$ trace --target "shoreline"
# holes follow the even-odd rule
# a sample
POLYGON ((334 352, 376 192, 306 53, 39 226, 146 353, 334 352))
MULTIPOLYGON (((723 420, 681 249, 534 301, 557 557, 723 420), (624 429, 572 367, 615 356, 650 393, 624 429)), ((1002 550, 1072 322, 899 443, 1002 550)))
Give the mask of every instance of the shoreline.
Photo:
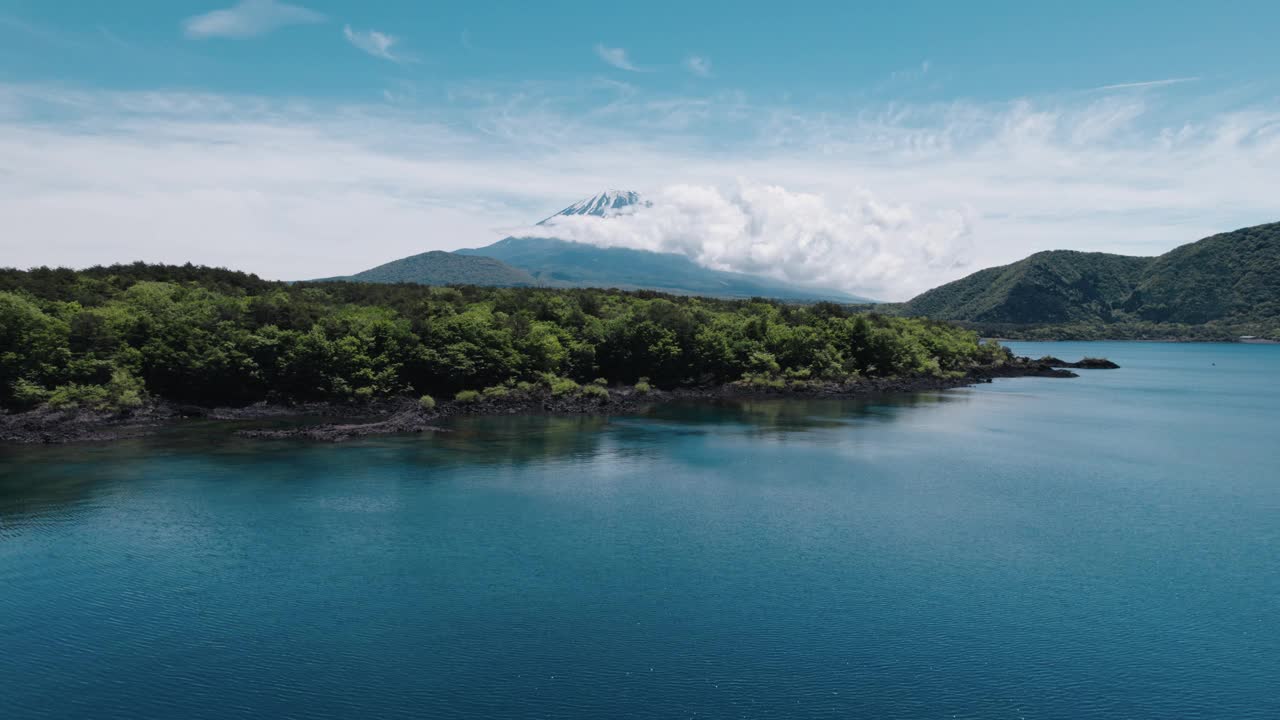
POLYGON ((1015 343, 1112 343, 1157 344, 1220 345, 1280 345, 1280 340, 1274 340, 1265 338, 1207 339, 1179 338, 1175 337, 1159 338, 1069 338, 1033 339, 983 335, 984 339, 993 340, 1002 344, 1015 343))
MULTIPOLYGON (((558 416, 631 414, 651 406, 681 401, 711 402, 756 399, 849 399, 945 390, 991 382, 994 377, 967 376, 963 378, 919 378, 865 381, 851 385, 796 389, 754 388, 734 385, 666 390, 655 390, 645 393, 623 388, 610 388, 608 399, 573 395, 555 396, 546 391, 497 399, 489 398, 467 403, 454 401, 442 402, 430 411, 421 409, 413 399, 401 398, 396 408, 383 418, 367 422, 325 423, 280 429, 245 429, 234 432, 239 437, 269 440, 278 439, 303 439, 327 442, 341 442, 359 437, 404 433, 433 432, 449 432, 436 423, 457 417, 470 416, 536 415, 558 416)), ((275 406, 264 406, 265 417, 283 417, 275 406)), ((1057 375, 1029 374, 1025 376, 1072 377, 1073 373, 1057 375)), ((216 415, 210 419, 230 419, 216 415)))
POLYGON ((55 410, 43 408, 22 413, 0 415, 0 445, 63 444, 83 442, 107 442, 147 436, 189 420, 244 421, 275 419, 299 419, 297 426, 278 429, 242 429, 234 431, 235 436, 256 439, 301 439, 326 442, 340 442, 366 436, 447 431, 436 423, 458 416, 629 414, 649 406, 683 400, 708 401, 755 399, 848 399, 947 390, 987 383, 999 378, 1029 377, 1078 378, 1068 367, 1091 369, 1103 366, 1057 361, 1053 366, 1021 357, 1012 364, 975 368, 961 377, 930 376, 862 379, 844 383, 808 383, 800 387, 758 387, 736 383, 714 386, 640 392, 631 387, 608 388, 607 397, 572 394, 553 395, 546 389, 499 398, 480 398, 473 402, 443 401, 428 411, 411 397, 390 398, 362 404, 319 402, 291 404, 260 403, 238 408, 208 408, 158 401, 134 411, 118 413, 80 409, 55 410), (302 418, 315 418, 321 422, 306 424, 302 418))

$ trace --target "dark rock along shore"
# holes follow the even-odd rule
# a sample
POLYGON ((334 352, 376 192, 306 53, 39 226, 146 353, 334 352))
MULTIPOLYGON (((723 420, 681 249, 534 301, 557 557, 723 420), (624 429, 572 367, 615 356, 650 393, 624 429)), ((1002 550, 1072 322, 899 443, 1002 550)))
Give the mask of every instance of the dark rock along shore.
POLYGON ((1034 362, 1054 368, 1100 369, 1118 369, 1119 365, 1109 360, 1102 358, 1092 358, 1086 357, 1079 361, 1073 363, 1064 361, 1053 356, 1045 356, 1034 362))
POLYGON ((81 409, 55 410, 44 408, 18 414, 0 414, 0 443, 49 444, 89 441, 108 441, 143 436, 185 418, 239 421, 310 416, 328 418, 330 422, 279 429, 248 429, 237 431, 238 436, 263 439, 297 438, 333 442, 364 436, 441 430, 435 423, 453 416, 535 414, 618 414, 632 412, 649 405, 676 400, 726 400, 763 397, 834 398, 942 390, 989 382, 996 378, 1031 377, 1077 378, 1077 374, 1068 369, 1107 369, 1120 367, 1107 360, 1089 357, 1073 364, 1048 356, 1037 360, 1018 358, 1009 364, 975 369, 961 377, 872 378, 846 383, 819 383, 779 389, 732 384, 710 387, 638 392, 629 387, 610 388, 608 396, 552 395, 546 390, 497 398, 482 398, 472 403, 442 402, 429 411, 408 397, 380 400, 365 404, 311 403, 291 405, 258 404, 240 408, 206 408, 178 405, 160 401, 130 412, 114 413, 81 409))

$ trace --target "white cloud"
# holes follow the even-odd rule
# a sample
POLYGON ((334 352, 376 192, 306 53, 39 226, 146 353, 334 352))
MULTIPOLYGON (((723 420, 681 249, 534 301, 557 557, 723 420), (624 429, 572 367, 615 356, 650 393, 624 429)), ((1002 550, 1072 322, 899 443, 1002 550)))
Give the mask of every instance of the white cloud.
POLYGON ((636 189, 656 201, 652 211, 605 223, 568 221, 561 231, 583 241, 681 252, 713 267, 767 273, 893 301, 979 268, 1055 247, 1151 255, 1214 232, 1278 219, 1273 189, 1280 183, 1280 109, 1266 103, 1223 111, 1217 103, 1170 104, 1151 94, 1026 99, 1005 102, 865 107, 841 113, 759 104, 733 93, 685 98, 591 89, 577 96, 563 88, 455 91, 448 106, 423 107, 408 96, 397 105, 339 106, 251 97, 169 92, 102 92, 0 84, 0 218, 0 263, 22 267, 43 264, 87 265, 136 259, 227 265, 286 280, 344 274, 421 251, 482 246, 605 187, 636 189), (601 102, 584 109, 584 96, 601 102))
MULTIPOLYGON (((707 267, 769 276, 782 280, 824 287, 885 289, 896 286, 925 286, 938 272, 968 266, 973 238, 967 208, 922 217, 908 206, 885 204, 865 190, 834 197, 742 180, 727 187, 711 185, 675 185, 663 188, 652 200, 652 205, 615 217, 572 216, 555 218, 549 225, 557 237, 597 245, 683 254, 707 267)), ((545 226, 522 234, 547 233, 545 226)))
POLYGON ((691 73, 699 77, 706 78, 710 77, 712 73, 712 65, 710 60, 706 57, 695 55, 691 55, 685 59, 684 64, 687 70, 691 73))
POLYGON ((243 0, 231 8, 216 10, 188 18, 183 24, 186 34, 191 37, 226 37, 241 38, 265 34, 284 26, 324 22, 325 18, 322 14, 303 7, 270 0, 243 0))
POLYGON ((375 57, 396 62, 403 62, 405 58, 397 54, 392 54, 392 48, 400 41, 397 37, 374 30, 362 31, 353 30, 350 25, 345 25, 343 29, 344 37, 355 47, 375 57))
POLYGON ((631 62, 625 49, 608 47, 602 44, 595 45, 595 51, 601 60, 614 67, 623 70, 631 72, 643 72, 643 70, 635 65, 631 62))

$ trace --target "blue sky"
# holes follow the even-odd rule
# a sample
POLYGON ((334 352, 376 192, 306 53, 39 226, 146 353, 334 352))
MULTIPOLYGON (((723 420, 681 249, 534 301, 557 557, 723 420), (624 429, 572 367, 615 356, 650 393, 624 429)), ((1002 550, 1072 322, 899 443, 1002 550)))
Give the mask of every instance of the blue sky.
POLYGON ((1280 6, 1272 2, 1194 3, 858 2, 653 2, 613 5, 594 2, 425 2, 407 0, 361 3, 318 0, 298 4, 321 17, 238 39, 193 39, 182 32, 182 21, 236 3, 216 0, 131 0, 119 4, 88 0, 9 0, 0 4, 5 18, 4 74, 11 79, 69 81, 110 88, 195 87, 215 91, 360 98, 380 82, 405 81, 442 94, 455 82, 567 81, 606 69, 596 66, 595 45, 623 48, 636 66, 654 71, 630 80, 652 90, 678 91, 695 84, 678 71, 691 54, 711 60, 715 84, 767 95, 829 99, 893 93, 884 81, 895 73, 910 73, 926 62, 942 79, 897 91, 915 98, 992 97, 1079 90, 1120 83, 1196 76, 1222 82, 1270 81, 1276 73, 1273 29, 1280 23, 1280 6), (411 66, 387 67, 353 57, 341 34, 344 25, 399 37, 398 50, 418 61, 411 66))
POLYGON ((13 265, 91 263, 135 259, 210 262, 284 278, 347 273, 416 251, 480 245, 605 187, 634 188, 663 200, 666 211, 642 222, 570 229, 583 241, 683 252, 705 264, 845 287, 894 299, 987 265, 1055 247, 1152 254, 1217 230, 1280 219, 1273 193, 1280 165, 1280 4, 1272 2, 882 3, 544 3, 133 0, 126 2, 0 0, 0 202, 0 211, 17 222, 2 242, 13 265))

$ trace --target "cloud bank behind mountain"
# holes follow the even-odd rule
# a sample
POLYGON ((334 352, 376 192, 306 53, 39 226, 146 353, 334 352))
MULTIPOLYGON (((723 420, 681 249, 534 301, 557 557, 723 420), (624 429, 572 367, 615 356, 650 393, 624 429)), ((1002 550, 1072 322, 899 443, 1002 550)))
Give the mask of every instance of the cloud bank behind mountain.
POLYGON ((884 203, 865 190, 834 200, 824 195, 793 191, 780 186, 742 180, 728 186, 683 184, 667 186, 648 199, 650 203, 604 218, 587 215, 557 216, 538 228, 514 228, 513 235, 550 234, 564 239, 606 247, 619 247, 680 254, 713 269, 765 275, 788 282, 847 289, 873 295, 910 287, 925 287, 939 272, 968 266, 972 258, 973 241, 968 209, 960 208, 924 215, 907 205, 884 203))

